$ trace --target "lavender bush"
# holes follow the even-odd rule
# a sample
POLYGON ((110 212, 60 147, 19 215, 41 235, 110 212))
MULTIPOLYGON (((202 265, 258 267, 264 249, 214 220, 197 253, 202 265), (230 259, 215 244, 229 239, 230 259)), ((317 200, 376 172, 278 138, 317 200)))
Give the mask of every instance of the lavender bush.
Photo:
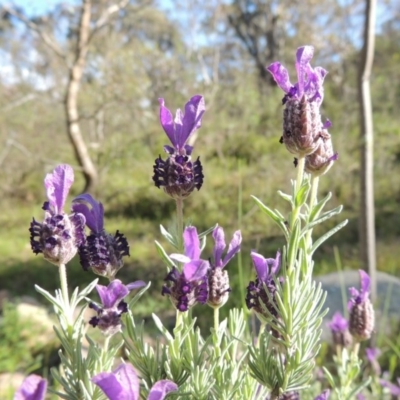
MULTIPOLYGON (((73 199, 70 214, 63 211, 74 176, 71 166, 60 165, 44 179, 48 201, 42 206, 45 213, 43 222, 31 221, 31 249, 55 265, 59 271, 61 287, 54 295, 41 288, 35 287, 53 305, 58 321, 55 331, 61 343, 60 368, 53 368, 49 392, 65 399, 162 399, 166 397, 198 400, 219 399, 352 399, 371 383, 371 379, 361 375, 360 342, 369 338, 374 327, 373 309, 369 300, 369 277, 361 270, 361 289, 351 289, 349 322, 337 313, 330 325, 337 350, 334 360, 337 371, 325 368, 323 384, 316 377, 316 360, 320 347, 321 325, 327 310, 324 304, 326 294, 313 279, 313 255, 321 244, 345 225, 344 221, 318 238, 313 237, 313 228, 340 213, 342 207, 325 210, 331 195, 318 199, 318 182, 339 157, 333 150, 328 121, 322 122, 320 110, 323 99, 323 82, 327 72, 321 67, 312 68, 313 47, 305 46, 298 49, 296 55, 297 83, 291 84, 287 70, 277 61, 267 68, 283 92, 283 132, 281 141, 295 158, 297 176, 291 183, 291 193, 278 193, 291 210, 288 216, 266 205, 258 197, 252 197, 263 213, 280 227, 286 243, 273 257, 259 249, 251 251, 255 279, 245 288, 247 309, 231 309, 227 318, 221 321, 219 311, 227 303, 231 290, 229 283, 230 262, 240 250, 242 238, 240 231, 233 232, 231 240, 226 242, 224 229, 217 224, 203 233, 192 226, 184 226, 184 201, 202 187, 204 178, 200 157, 192 159, 194 148, 187 143, 191 135, 200 128, 205 108, 204 97, 195 95, 174 116, 160 98, 160 122, 172 145, 165 145, 166 159, 160 156, 155 160, 153 180, 156 187, 162 190, 176 202, 175 228, 170 231, 160 226, 165 243, 154 242, 167 270, 161 293, 176 311, 175 327, 170 332, 156 315, 152 316, 160 334, 153 345, 147 342, 144 327, 135 318, 135 304, 151 285, 142 281, 124 283, 116 277, 130 251, 123 233, 108 234, 104 229, 104 206, 86 193, 73 199), (85 288, 68 293, 67 264, 77 253, 84 270, 90 270, 100 276, 85 288), (214 319, 206 336, 202 335, 192 315, 193 307, 213 308, 214 319), (259 332, 250 331, 247 318, 251 310, 260 320, 259 332), (211 235, 214 242, 213 254, 205 254, 206 238, 211 235), (88 322, 83 319, 87 306, 97 313, 88 322), (93 330, 99 330, 104 336, 104 342, 93 340, 93 330), (84 353, 81 344, 85 338, 89 347, 84 353)), ((36 376, 25 380, 15 399, 43 399, 47 383, 36 376)), ((387 382, 386 387, 393 391, 394 386, 387 382)))

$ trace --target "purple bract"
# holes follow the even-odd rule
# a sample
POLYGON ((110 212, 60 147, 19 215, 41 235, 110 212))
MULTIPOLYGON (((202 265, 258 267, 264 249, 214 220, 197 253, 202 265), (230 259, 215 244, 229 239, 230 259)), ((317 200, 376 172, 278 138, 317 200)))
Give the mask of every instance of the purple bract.
POLYGON ((166 284, 163 286, 162 295, 168 295, 176 308, 182 312, 186 311, 197 303, 205 304, 208 297, 207 273, 210 266, 208 261, 200 259, 200 241, 195 227, 187 227, 183 234, 185 255, 177 254, 171 254, 171 258, 184 264, 181 274, 174 266, 165 279, 166 284))
POLYGON ((25 378, 21 386, 16 392, 14 396, 14 400, 44 400, 46 394, 47 386, 47 380, 37 375, 32 374, 25 378))
POLYGON ((102 307, 100 307, 94 303, 90 303, 89 307, 93 309, 97 312, 97 316, 91 318, 89 322, 93 327, 98 327, 105 335, 110 336, 120 331, 122 326, 120 317, 123 313, 128 311, 127 303, 122 300, 128 295, 131 290, 146 286, 145 282, 141 281, 137 281, 124 286, 120 280, 116 279, 107 286, 97 285, 96 286, 102 305, 102 307))
MULTIPOLYGON (((135 370, 130 364, 121 364, 112 372, 103 372, 96 375, 92 378, 92 382, 99 386, 106 395, 109 400, 140 400, 140 382, 135 370)), ((173 382, 169 380, 162 380, 155 383, 151 389, 147 398, 149 400, 163 400, 169 392, 178 390, 178 386, 173 382)))
POLYGON ((43 253, 45 259, 58 266, 69 262, 75 255, 79 247, 85 243, 85 236, 84 231, 85 219, 83 215, 79 213, 75 213, 71 215, 65 214, 64 210, 65 202, 74 179, 74 173, 72 168, 68 165, 58 165, 51 174, 47 174, 44 181, 48 200, 44 203, 42 208, 45 212, 44 222, 40 223, 33 219, 29 229, 30 233, 30 241, 32 249, 35 254, 43 253))

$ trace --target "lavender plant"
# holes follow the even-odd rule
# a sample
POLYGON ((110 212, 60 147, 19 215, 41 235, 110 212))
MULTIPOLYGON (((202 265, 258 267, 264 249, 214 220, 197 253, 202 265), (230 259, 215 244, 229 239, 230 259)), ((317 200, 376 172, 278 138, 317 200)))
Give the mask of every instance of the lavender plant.
MULTIPOLYGON (((174 116, 160 98, 160 122, 172 145, 163 146, 168 158, 157 157, 153 168, 155 185, 176 201, 176 215, 174 226, 168 230, 160 226, 165 245, 155 242, 158 252, 166 267, 166 276, 161 292, 177 313, 173 330, 167 329, 157 315, 151 315, 160 333, 153 346, 146 341, 145 326, 135 320, 134 305, 151 285, 141 281, 126 284, 116 277, 130 251, 127 240, 118 230, 113 236, 104 230, 104 206, 87 193, 73 199, 71 215, 64 212, 65 202, 73 180, 73 169, 67 165, 60 165, 44 179, 48 200, 44 205, 45 217, 42 223, 33 220, 30 230, 32 250, 57 266, 59 271, 61 288, 53 295, 41 288, 35 287, 53 305, 58 321, 55 331, 61 343, 60 368, 52 368, 53 385, 49 390, 64 399, 104 399, 119 400, 144 398, 161 400, 169 395, 175 398, 204 400, 245 399, 299 399, 302 392, 315 400, 327 400, 331 391, 311 394, 310 388, 315 368, 315 358, 319 351, 322 320, 327 311, 324 307, 326 293, 313 281, 314 253, 321 244, 345 225, 346 220, 314 240, 313 227, 341 213, 341 206, 325 212, 325 207, 331 195, 318 199, 318 181, 332 166, 339 156, 333 151, 328 121, 322 122, 320 111, 323 98, 323 81, 327 72, 321 67, 312 68, 310 64, 313 54, 311 45, 298 48, 296 55, 297 83, 291 84, 287 70, 278 61, 267 68, 284 93, 283 130, 281 141, 295 158, 297 177, 291 183, 291 194, 277 192, 292 207, 288 216, 268 206, 256 197, 252 197, 261 210, 280 227, 287 245, 277 250, 275 258, 266 258, 259 249, 250 252, 256 278, 248 284, 246 298, 247 310, 231 309, 227 318, 221 320, 219 310, 226 305, 231 289, 229 283, 229 264, 240 249, 242 238, 240 230, 234 232, 225 254, 226 245, 224 229, 217 224, 204 232, 199 232, 195 226, 184 224, 184 201, 203 185, 204 176, 200 158, 192 161, 193 148, 188 142, 192 134, 201 127, 205 106, 204 98, 198 94, 187 101, 183 114, 179 109, 174 116), (78 252, 83 270, 89 270, 109 282, 101 286, 96 279, 84 289, 74 289, 71 298, 68 290, 66 265, 78 252), (213 308, 214 322, 204 337, 192 315, 193 307, 207 307, 213 308), (259 332, 251 332, 247 322, 248 310, 253 310, 261 322, 259 332), (213 254, 205 254, 206 238, 210 233, 214 241, 213 254), (83 316, 86 308, 93 309, 96 314, 87 322, 83 316), (94 328, 104 335, 104 341, 94 340, 91 333, 94 328), (99 304, 92 299, 95 287, 100 299, 99 304), (88 351, 83 351, 83 339, 88 343, 88 351), (138 293, 129 300, 130 292, 138 289, 138 293), (90 231, 87 236, 84 230, 85 224, 90 231)), ((351 357, 346 354, 350 332, 356 343, 369 337, 374 326, 373 310, 368 298, 369 277, 361 271, 361 290, 352 289, 350 304, 350 323, 337 314, 330 325, 337 345, 337 363, 342 365, 337 382, 326 369, 327 378, 338 399, 349 399, 367 384, 352 387, 349 382, 360 370, 357 344, 351 357)), ((34 377, 18 391, 19 398, 44 399, 45 386, 34 377), (29 385, 35 386, 36 394, 31 397, 27 394, 29 385)))

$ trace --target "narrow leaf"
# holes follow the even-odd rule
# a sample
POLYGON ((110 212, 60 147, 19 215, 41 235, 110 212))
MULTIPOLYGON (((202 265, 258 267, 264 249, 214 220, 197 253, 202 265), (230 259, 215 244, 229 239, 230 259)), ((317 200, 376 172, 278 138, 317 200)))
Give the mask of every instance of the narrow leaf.
POLYGON ((347 225, 348 221, 347 219, 345 220, 318 239, 317 239, 313 245, 311 250, 311 254, 313 254, 316 249, 325 241, 346 225, 347 225))

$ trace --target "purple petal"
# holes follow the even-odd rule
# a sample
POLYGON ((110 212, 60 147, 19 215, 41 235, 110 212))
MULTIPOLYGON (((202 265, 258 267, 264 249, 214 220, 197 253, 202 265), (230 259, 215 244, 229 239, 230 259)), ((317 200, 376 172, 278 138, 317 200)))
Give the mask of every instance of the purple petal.
POLYGON ((364 301, 367 298, 370 292, 370 278, 368 274, 364 271, 363 270, 359 270, 361 285, 360 284, 361 290, 361 295, 364 301))
POLYGON ((131 283, 126 285, 126 286, 129 291, 133 290, 146 286, 146 283, 143 281, 139 281, 141 280, 131 283))
POLYGON ((269 276, 269 273, 267 265, 267 261, 262 255, 255 252, 256 251, 251 251, 251 256, 253 263, 254 266, 256 270, 257 275, 260 281, 265 282, 266 282, 269 276))
POLYGON ((333 316, 331 321, 327 324, 330 329, 334 332, 345 332, 348 327, 348 321, 344 318, 340 312, 336 312, 333 316))
POLYGON ((115 307, 129 292, 129 290, 120 280, 116 279, 117 280, 112 281, 108 286, 96 285, 97 290, 100 298, 103 305, 106 309, 115 307))
POLYGON ((163 400, 166 396, 170 392, 178 390, 178 386, 173 382, 169 380, 162 380, 155 383, 149 393, 148 398, 147 400, 163 400))
POLYGON ((74 173, 72 167, 66 164, 57 166, 51 174, 47 174, 44 181, 45 186, 48 200, 53 207, 56 214, 62 213, 69 190, 74 180, 74 173))
POLYGON ((196 228, 194 227, 187 227, 184 232, 183 235, 185 251, 185 255, 191 259, 192 260, 198 260, 200 257, 200 243, 196 228))
POLYGON ((388 388, 390 392, 393 396, 400 396, 400 386, 397 386, 392 383, 381 379, 380 382, 381 386, 388 388))
POLYGON ((130 364, 120 364, 112 373, 108 372, 99 373, 92 378, 92 382, 99 386, 106 395, 109 400, 139 400, 139 380, 135 371, 130 364))
POLYGON ((275 62, 270 65, 267 69, 272 75, 274 79, 278 85, 285 93, 289 93, 290 89, 291 89, 292 85, 289 79, 289 75, 287 69, 279 62, 275 62))
POLYGON ((165 103, 163 98, 159 98, 160 110, 160 121, 162 126, 164 130, 174 147, 178 144, 177 143, 175 139, 175 129, 174 124, 173 117, 171 113, 168 108, 165 107, 165 103))
POLYGON ((280 265, 280 254, 279 249, 276 254, 276 255, 275 259, 267 259, 267 262, 270 267, 270 274, 273 276, 277 275, 278 271, 279 273, 280 265))
POLYGON ((201 260, 194 260, 184 265, 183 272, 183 274, 186 280, 191 281, 203 279, 207 273, 207 272, 209 268, 209 264, 207 261, 201 260))
POLYGON ((20 387, 17 391, 14 396, 14 400, 44 400, 47 388, 47 380, 42 378, 41 376, 36 375, 32 374, 25 378, 20 387))
POLYGON ((232 258, 240 251, 240 245, 242 241, 242 238, 241 233, 238 229, 234 234, 232 239, 229 245, 227 254, 224 258, 222 265, 223 267, 227 265, 232 258))
POLYGON ((216 267, 222 267, 222 264, 221 259, 223 251, 226 247, 225 238, 224 232, 222 227, 217 226, 213 231, 212 235, 214 239, 215 243, 213 251, 214 255, 214 262, 216 267))
POLYGON ((96 202, 90 194, 83 194, 73 199, 72 210, 77 213, 80 213, 84 215, 86 219, 86 224, 92 232, 99 233, 103 231, 104 227, 104 209, 102 203, 96 202), (90 208, 84 203, 88 203, 91 207, 91 210, 90 208))
POLYGON ((297 49, 296 56, 296 67, 298 78, 298 94, 299 100, 303 96, 304 92, 304 88, 307 81, 309 63, 313 56, 314 48, 311 46, 304 46, 297 49))
POLYGON ((324 390, 321 394, 314 398, 316 399, 313 400, 326 400, 328 399, 330 394, 330 390, 328 389, 326 390, 324 390))
POLYGON ((257 275, 260 281, 265 282, 275 276, 278 272, 280 268, 280 252, 278 251, 275 259, 271 258, 267 259, 254 251, 252 251, 251 254, 252 261, 257 273, 257 275))
POLYGON ((204 97, 200 95, 195 95, 186 103, 185 108, 185 113, 182 120, 182 128, 180 132, 179 137, 177 134, 177 140, 179 148, 183 148, 187 141, 190 136, 193 132, 201 127, 201 119, 205 111, 205 106, 204 97))
POLYGON ((366 348, 365 352, 366 352, 367 359, 372 363, 373 362, 378 358, 381 353, 381 351, 377 348, 366 348))

